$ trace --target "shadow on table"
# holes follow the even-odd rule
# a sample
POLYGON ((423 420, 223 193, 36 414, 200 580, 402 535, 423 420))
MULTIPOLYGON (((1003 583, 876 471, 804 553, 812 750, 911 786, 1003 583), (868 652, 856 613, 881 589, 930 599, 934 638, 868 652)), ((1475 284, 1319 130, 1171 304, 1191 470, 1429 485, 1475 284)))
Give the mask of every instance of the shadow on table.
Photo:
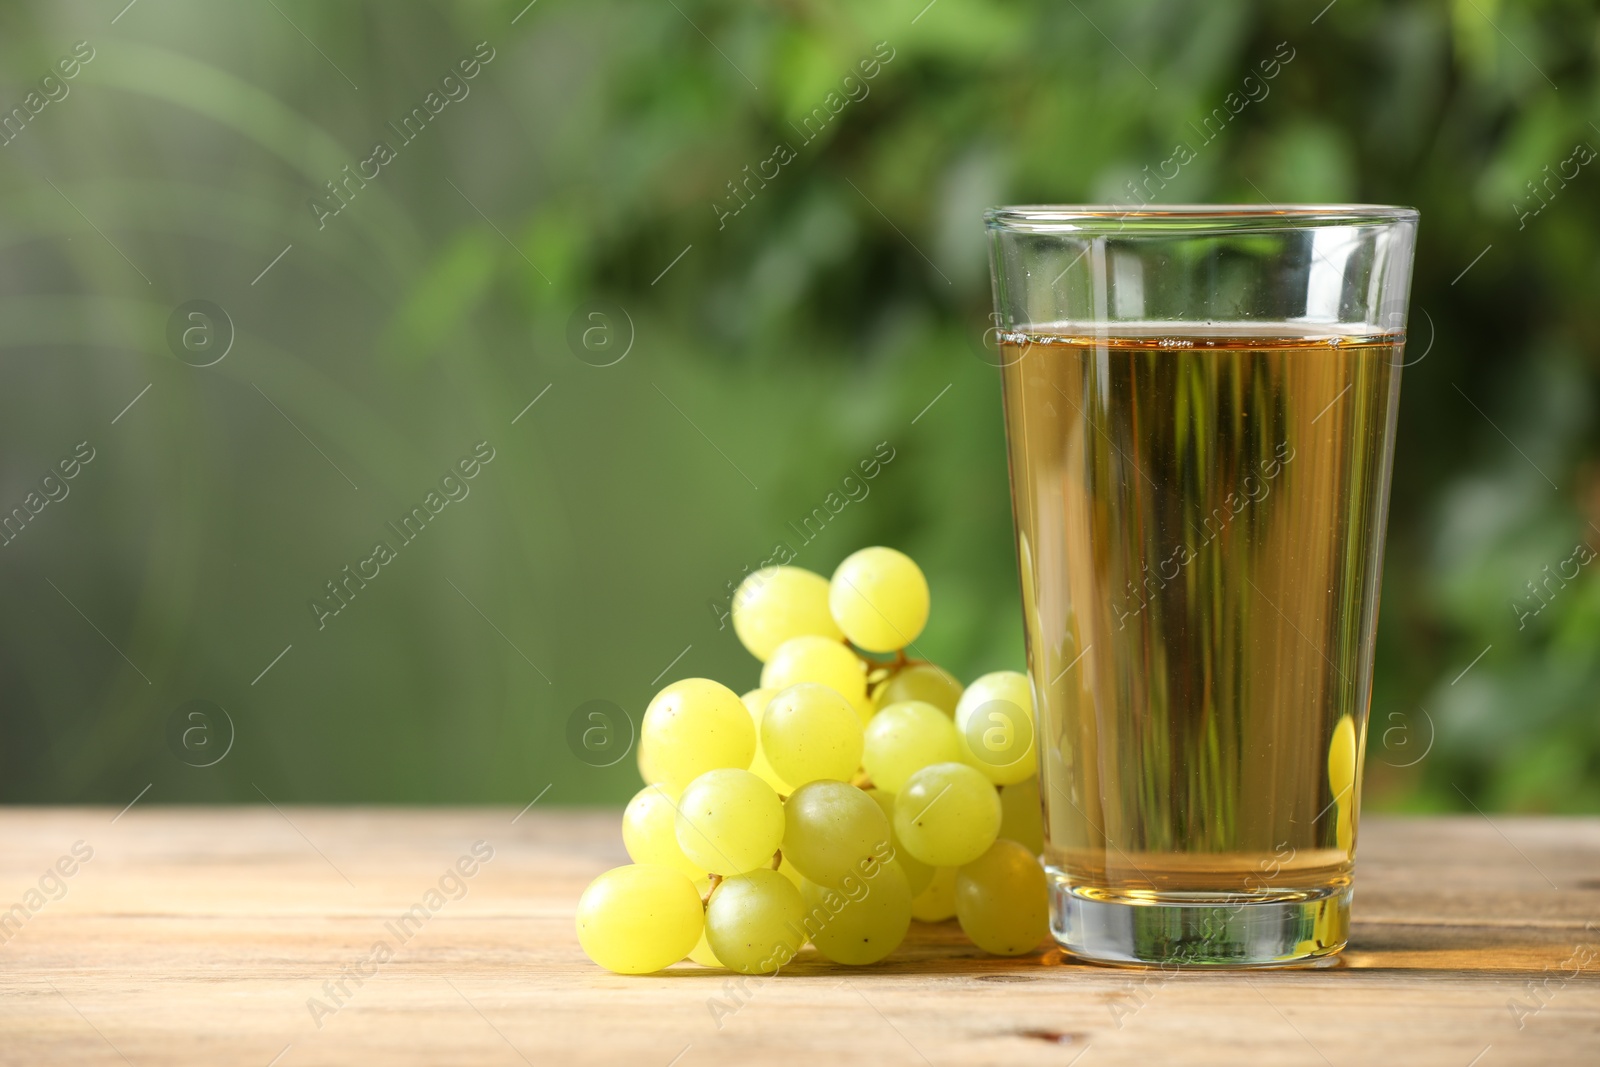
MULTIPOLYGON (((1552 924, 1516 926, 1436 922, 1356 922, 1347 951, 1334 959, 1311 966, 1279 968, 1228 968, 1184 967, 1171 975, 1199 981, 1208 975, 1279 975, 1354 974, 1395 976, 1448 972, 1457 977, 1515 977, 1570 968, 1600 941, 1600 933, 1585 930, 1582 924, 1552 924)), ((848 967, 829 962, 808 945, 783 971, 786 977, 878 980, 906 975, 997 984, 1060 980, 1081 981, 1089 977, 1114 978, 1162 969, 1107 965, 1076 959, 1058 948, 1047 948, 1025 956, 1007 958, 989 955, 976 948, 953 923, 915 924, 907 941, 886 960, 867 967, 848 967)), ((731 972, 685 963, 658 974, 665 979, 725 978, 731 972)))

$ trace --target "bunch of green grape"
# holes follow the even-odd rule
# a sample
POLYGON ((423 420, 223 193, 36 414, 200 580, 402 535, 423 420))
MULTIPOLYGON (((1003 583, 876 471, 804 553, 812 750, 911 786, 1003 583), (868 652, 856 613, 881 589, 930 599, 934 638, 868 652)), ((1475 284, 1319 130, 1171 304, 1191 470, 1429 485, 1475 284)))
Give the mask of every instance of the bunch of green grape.
POLYGON ((1031 699, 1027 677, 1009 670, 985 675, 966 688, 939 666, 905 655, 927 622, 931 601, 926 578, 913 560, 893 549, 873 546, 850 555, 829 579, 794 566, 750 573, 733 597, 732 620, 741 643, 763 664, 758 687, 740 696, 714 680, 688 679, 670 684, 652 699, 641 725, 637 761, 646 784, 623 813, 623 839, 633 864, 607 871, 588 886, 577 907, 577 933, 583 949, 597 964, 619 973, 650 973, 685 960, 749 974, 776 973, 810 944, 821 957, 839 964, 875 964, 900 946, 913 923, 955 920, 978 948, 1005 956, 1036 950, 1049 934, 1031 699))

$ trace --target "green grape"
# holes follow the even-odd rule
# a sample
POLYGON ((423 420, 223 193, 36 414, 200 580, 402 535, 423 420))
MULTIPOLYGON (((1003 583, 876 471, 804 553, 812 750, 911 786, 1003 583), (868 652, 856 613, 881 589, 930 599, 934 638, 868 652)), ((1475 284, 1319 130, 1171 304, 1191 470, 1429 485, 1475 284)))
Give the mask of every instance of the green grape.
POLYGON ((1001 827, 999 833, 1000 838, 1015 841, 1025 846, 1032 854, 1037 855, 1043 851, 1043 831, 1038 778, 1033 778, 1022 782, 1004 786, 999 791, 1002 813, 1001 827))
POLYGON ((578 904, 576 920, 577 935, 584 952, 599 965, 616 973, 631 974, 653 973, 685 958, 698 942, 704 927, 704 906, 689 877, 667 866, 648 864, 617 867, 599 876, 586 888, 578 904))
POLYGON ((763 688, 759 688, 743 694, 740 698, 749 712, 757 733, 757 746, 755 754, 749 766, 749 770, 771 786, 779 794, 786 795, 792 791, 791 787, 773 770, 760 743, 760 723, 766 707, 777 691, 763 688))
POLYGON ((1355 837, 1355 821, 1354 814, 1356 799, 1354 792, 1358 762, 1358 738, 1353 718, 1348 714, 1341 716, 1336 724, 1329 748, 1327 763, 1328 778, 1335 805, 1336 846, 1348 856, 1353 853, 1355 837))
POLYGON ((933 866, 959 866, 979 858, 996 839, 1001 821, 1001 803, 994 787, 982 774, 965 764, 952 762, 931 765, 915 773, 896 797, 894 827, 901 843, 913 857, 933 866))
POLYGON ((634 796, 625 809, 622 826, 624 844, 630 858, 637 864, 658 864, 678 869, 692 878, 703 877, 708 871, 699 867, 686 857, 678 843, 675 828, 678 806, 678 793, 665 786, 649 785, 634 796))
POLYGON ((820 779, 848 780, 853 778, 860 765, 863 743, 863 728, 857 713, 841 695, 824 685, 807 682, 789 686, 770 700, 762 717, 761 730, 762 749, 772 768, 783 780, 798 786, 820 779))
POLYGON ((893 810, 895 795, 875 786, 866 790, 867 795, 877 803, 890 827, 889 843, 894 855, 893 862, 900 866, 907 879, 913 898, 922 893, 932 879, 934 868, 918 860, 902 847, 893 828, 893 810))
POLYGON ((778 872, 790 880, 798 890, 803 880, 803 877, 787 856, 782 856, 778 872))
POLYGON ((761 688, 781 690, 805 681, 825 685, 835 690, 855 707, 870 706, 866 693, 866 664, 846 645, 839 641, 816 636, 803 636, 789 640, 779 647, 763 668, 761 675, 761 688))
POLYGON ((913 701, 886 706, 870 722, 865 732, 861 761, 863 768, 874 784, 892 793, 898 793, 913 773, 934 763, 955 762, 961 760, 961 750, 952 720, 931 704, 913 701))
POLYGON ((851 876, 862 876, 878 862, 891 857, 891 825, 878 805, 863 790, 836 780, 816 780, 798 788, 785 803, 785 833, 781 847, 784 859, 809 881, 836 888, 851 876))
POLYGON ((1354 787, 1357 762, 1357 737, 1353 718, 1347 714, 1340 717, 1335 727, 1328 751, 1327 766, 1330 790, 1334 799, 1341 803, 1348 802, 1354 787))
POLYGON ((731 767, 706 772, 689 784, 679 800, 674 834, 687 859, 703 870, 728 877, 769 864, 784 835, 784 806, 770 786, 751 772, 731 767))
POLYGON ((758 869, 723 881, 712 893, 706 913, 705 936, 717 959, 730 969, 747 974, 774 973, 793 959, 805 942, 804 919, 806 909, 799 890, 787 877, 771 869, 758 869))
POLYGON ((800 888, 805 908, 805 932, 821 955, 832 962, 849 965, 871 964, 883 959, 904 941, 911 918, 911 894, 904 874, 895 863, 875 864, 871 876, 859 877, 851 875, 840 888, 822 886, 808 880, 800 888))
POLYGON ((931 704, 952 718, 964 688, 953 675, 933 663, 917 661, 900 668, 873 689, 874 708, 882 709, 892 704, 915 700, 931 704))
POLYGON ((756 735, 748 711, 735 693, 718 683, 705 679, 688 679, 671 684, 658 693, 647 708, 640 730, 639 763, 646 777, 681 790, 702 773, 719 768, 748 768, 756 750, 756 735))
POLYGON ((1016 841, 998 840, 980 858, 958 870, 955 899, 957 916, 963 931, 980 949, 998 955, 1013 956, 1032 951, 1049 936, 1048 893, 1045 874, 1036 857, 1016 841))
POLYGON ((799 567, 780 566, 761 569, 747 576, 732 598, 731 611, 734 630, 742 644, 759 660, 766 663, 781 644, 794 637, 815 635, 839 642, 843 635, 829 612, 829 582, 819 575, 799 567))
POLYGON ((956 888, 958 868, 950 867, 935 867, 929 885, 912 902, 913 917, 919 921, 933 923, 947 920, 956 916, 956 888))
POLYGON ((980 771, 994 784, 1004 785, 1020 782, 1037 774, 1032 698, 1027 677, 1017 672, 1001 671, 982 676, 966 689, 957 706, 955 720, 963 761, 980 771))
MULTIPOLYGON (((708 942, 703 928, 700 937, 694 949, 690 951, 687 959, 707 967, 722 967, 721 963, 715 956, 708 942)), ((711 879, 707 874, 694 878, 695 889, 702 901, 706 900, 712 888, 711 879)))
POLYGON ((875 715, 877 710, 873 704, 870 696, 865 691, 857 698, 847 698, 857 713, 860 724, 865 729, 875 715))
POLYGON ((688 959, 703 966, 720 968, 724 966, 716 956, 710 946, 704 931, 703 931, 695 947, 688 955, 688 959))
POLYGON ((641 744, 636 747, 636 762, 642 780, 648 785, 660 784, 663 780, 663 776, 649 763, 647 749, 641 744))
POLYGON ((927 582, 922 572, 910 558, 891 548, 873 547, 860 550, 845 559, 834 573, 829 590, 829 604, 833 617, 846 637, 857 647, 872 652, 894 652, 911 644, 922 631, 929 615, 930 597, 927 582))

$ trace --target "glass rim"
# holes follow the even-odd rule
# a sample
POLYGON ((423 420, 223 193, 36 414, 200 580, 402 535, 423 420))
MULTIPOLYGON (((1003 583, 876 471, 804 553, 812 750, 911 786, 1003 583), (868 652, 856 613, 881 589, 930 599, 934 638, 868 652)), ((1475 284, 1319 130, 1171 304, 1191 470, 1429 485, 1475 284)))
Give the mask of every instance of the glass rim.
POLYGON ((1105 234, 1127 232, 1146 234, 1177 234, 1254 232, 1342 225, 1387 225, 1416 221, 1419 211, 1407 205, 1352 204, 1184 204, 1138 207, 1123 205, 1019 205, 992 207, 983 214, 988 229, 1037 234, 1074 233, 1105 234))

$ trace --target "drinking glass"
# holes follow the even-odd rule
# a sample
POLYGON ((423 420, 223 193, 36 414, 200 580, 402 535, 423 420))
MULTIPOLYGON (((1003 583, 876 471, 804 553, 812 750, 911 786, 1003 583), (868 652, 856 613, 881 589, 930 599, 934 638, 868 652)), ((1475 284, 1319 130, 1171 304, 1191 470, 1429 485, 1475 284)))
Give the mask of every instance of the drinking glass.
POLYGON ((1038 751, 1053 935, 1068 952, 1090 960, 1129 964, 1266 966, 1316 962, 1346 945, 1393 444, 1417 212, 1409 208, 1359 205, 1310 206, 1004 207, 987 213, 1015 527, 1038 751))

